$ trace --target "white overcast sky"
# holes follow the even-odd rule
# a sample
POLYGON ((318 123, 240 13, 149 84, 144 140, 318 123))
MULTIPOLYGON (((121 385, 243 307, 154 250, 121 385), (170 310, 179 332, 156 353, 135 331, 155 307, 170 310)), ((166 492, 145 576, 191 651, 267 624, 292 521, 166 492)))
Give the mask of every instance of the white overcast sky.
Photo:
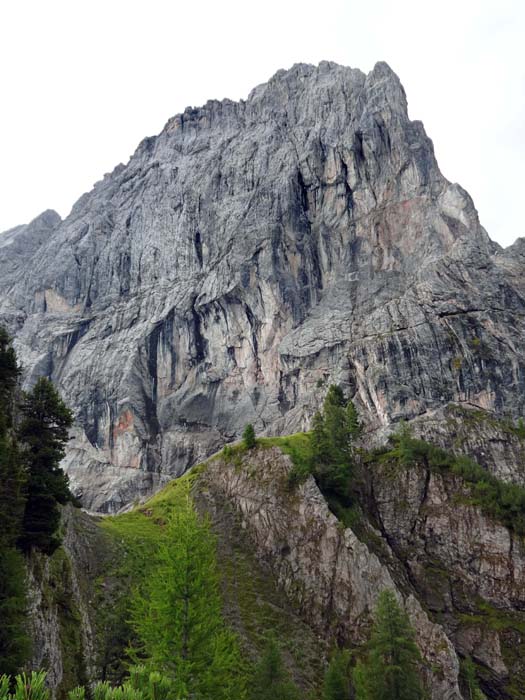
POLYGON ((410 118, 423 120, 445 177, 464 186, 472 195, 483 224, 493 239, 506 246, 525 234, 522 167, 525 162, 525 2, 515 0, 266 0, 257 3, 246 0, 147 0, 0 0, 0 231, 29 220, 48 207, 66 216, 75 200, 120 161, 125 163, 142 137, 158 133, 169 118, 189 105, 198 106, 210 98, 245 98, 252 88, 293 63, 331 60, 369 71, 377 60, 385 60, 398 73, 408 95, 410 118))

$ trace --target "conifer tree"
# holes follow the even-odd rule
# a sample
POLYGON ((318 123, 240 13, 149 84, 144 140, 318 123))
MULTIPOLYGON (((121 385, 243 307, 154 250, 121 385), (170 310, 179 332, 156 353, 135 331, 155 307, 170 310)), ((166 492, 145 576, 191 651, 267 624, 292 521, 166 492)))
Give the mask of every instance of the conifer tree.
POLYGON ((26 573, 22 555, 13 547, 2 546, 0 552, 0 674, 15 674, 23 665, 29 655, 30 643, 26 627, 26 613, 27 609, 26 592, 26 573))
POLYGON ((332 657, 325 673, 323 687, 323 700, 350 700, 350 681, 351 675, 349 669, 350 656, 348 650, 338 650, 332 657))
POLYGON ((26 477, 25 470, 13 427, 15 406, 20 370, 10 339, 4 328, 0 327, 0 674, 13 674, 21 668, 29 653, 29 640, 25 626, 26 606, 26 592, 25 569, 22 556, 15 548, 16 541, 21 531, 25 502, 24 486, 26 477))
POLYGON ((314 465, 322 464, 326 459, 329 452, 329 446, 325 428, 323 416, 318 410, 314 415, 312 422, 311 444, 312 458, 314 465))
POLYGON ((65 446, 68 440, 68 431, 73 421, 72 413, 63 402, 53 384, 47 378, 41 378, 37 382, 32 391, 25 394, 21 408, 23 418, 18 430, 19 441, 24 445, 28 471, 27 500, 24 514, 22 535, 19 539, 19 546, 26 551, 34 547, 50 555, 59 545, 60 541, 56 534, 60 519, 59 503, 64 504, 72 499, 69 489, 67 477, 59 465, 65 454, 65 446))
POLYGON ((15 398, 15 391, 21 372, 11 340, 5 328, 0 326, 0 436, 4 435, 12 425, 13 413, 13 409, 15 398))
POLYGON ((255 430, 252 424, 247 424, 243 432, 243 444, 246 449, 252 449, 256 444, 255 430))
POLYGON ((168 515, 165 527, 165 535, 158 551, 158 566, 153 575, 136 594, 132 603, 131 622, 139 640, 139 648, 129 651, 133 659, 144 662, 149 669, 159 671, 173 680, 175 697, 213 698, 217 700, 228 700, 233 697, 243 699, 245 692, 242 679, 243 666, 236 637, 224 625, 215 550, 215 540, 206 522, 201 522, 194 510, 190 499, 178 504, 177 510, 168 515))
POLYGON ((249 700, 299 700, 299 694, 297 689, 291 680, 283 661, 279 647, 274 637, 270 637, 267 642, 262 656, 255 670, 251 684, 249 695, 249 700))
POLYGON ((415 635, 407 614, 401 609, 392 591, 386 590, 380 594, 376 612, 376 618, 371 636, 367 658, 363 661, 358 663, 354 671, 354 682, 356 693, 356 700, 422 700, 424 695, 419 675, 419 667, 422 660, 415 641, 415 635))
POLYGON ((315 414, 312 423, 312 435, 311 439, 313 470, 316 477, 322 488, 336 493, 345 498, 348 497, 349 486, 352 472, 354 453, 354 443, 361 432, 356 409, 351 400, 346 403, 342 390, 337 385, 331 385, 324 400, 323 411, 315 414))
POLYGON ((19 449, 13 429, 14 412, 17 386, 21 371, 9 336, 4 328, 0 326, 0 546, 13 546, 20 531, 21 522, 25 501, 23 489, 25 481, 25 474, 19 449))

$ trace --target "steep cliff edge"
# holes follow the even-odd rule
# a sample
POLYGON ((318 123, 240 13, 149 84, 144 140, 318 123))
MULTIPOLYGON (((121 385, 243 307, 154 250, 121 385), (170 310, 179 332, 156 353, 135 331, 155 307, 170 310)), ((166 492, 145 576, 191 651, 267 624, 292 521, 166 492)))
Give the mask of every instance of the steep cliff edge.
POLYGON ((396 75, 382 62, 368 74, 323 61, 318 67, 299 64, 253 90, 246 102, 213 101, 172 118, 158 136, 143 140, 127 165, 120 165, 78 201, 64 222, 52 213, 0 237, 0 321, 8 324, 29 377, 47 374, 57 383, 77 415, 77 431, 65 465, 87 508, 114 511, 204 458, 237 435, 247 421, 255 423, 258 433, 282 434, 305 428, 318 404, 318 384, 334 382, 343 385, 354 398, 371 431, 386 431, 393 420, 427 415, 453 401, 518 416, 524 413, 525 260, 520 242, 504 252, 488 239, 468 193, 442 176, 422 124, 408 119, 405 93, 396 75))

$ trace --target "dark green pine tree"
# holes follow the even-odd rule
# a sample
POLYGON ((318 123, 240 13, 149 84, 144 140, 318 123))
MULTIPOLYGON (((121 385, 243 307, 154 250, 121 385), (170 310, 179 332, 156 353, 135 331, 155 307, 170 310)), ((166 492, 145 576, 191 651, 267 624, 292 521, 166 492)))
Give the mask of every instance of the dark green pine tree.
POLYGON ((350 681, 351 677, 350 668, 350 653, 346 650, 338 650, 332 657, 325 673, 323 685, 323 700, 350 700, 351 696, 350 689, 350 681))
POLYGON ((249 700, 299 700, 299 693, 297 688, 291 680, 283 661, 278 644, 274 638, 270 637, 267 642, 265 649, 261 658, 255 669, 249 694, 249 700))
POLYGON ((15 353, 11 345, 11 341, 5 329, 0 327, 0 622, 0 674, 14 674, 22 667, 29 654, 29 640, 26 629, 26 591, 25 570, 23 558, 15 548, 16 539, 20 535, 25 504, 24 484, 26 476, 13 428, 15 403, 20 372, 15 353))
POLYGON ((21 372, 20 368, 17 361, 16 354, 11 344, 11 339, 5 328, 0 327, 0 435, 4 434, 11 427, 13 418, 13 412, 17 385, 21 372))
POLYGON ((329 450, 329 445, 328 438, 326 433, 323 415, 319 410, 314 415, 312 420, 311 447, 312 459, 315 466, 319 465, 326 461, 329 450))
POLYGON ((6 330, 0 326, 0 545, 13 546, 19 534, 25 503, 24 487, 26 475, 13 427, 16 398, 21 371, 18 364, 15 352, 11 344, 11 340, 6 330))
POLYGON ((243 432, 242 440, 243 438, 243 444, 246 449, 252 449, 256 444, 256 439, 255 432, 254 428, 252 424, 247 424, 243 432))
POLYGON ((347 499, 351 480, 354 452, 354 443, 360 432, 360 427, 355 407, 351 401, 346 402, 342 390, 337 385, 331 385, 324 400, 322 415, 319 411, 313 418, 311 442, 312 450, 313 471, 322 489, 331 491, 347 499))
POLYGON ((69 489, 67 477, 59 465, 65 454, 65 446, 69 438, 68 431, 73 421, 73 415, 63 401, 52 383, 47 378, 40 378, 31 392, 24 395, 21 408, 22 418, 18 431, 19 440, 24 446, 28 471, 27 500, 24 514, 22 535, 19 539, 19 546, 26 551, 34 547, 50 555, 60 545, 60 540, 56 533, 60 520, 59 504, 64 504, 72 499, 69 489))
POLYGON ((23 556, 13 547, 0 546, 0 676, 4 674, 11 675, 19 672, 30 655, 30 641, 27 631, 26 619, 27 611, 26 586, 26 574, 23 556))
POLYGON ((415 641, 415 635, 407 614, 401 609, 392 590, 385 590, 380 594, 377 607, 376 618, 369 644, 367 659, 358 663, 354 671, 354 682, 356 693, 356 700, 422 700, 424 696, 419 670, 422 659, 415 641))

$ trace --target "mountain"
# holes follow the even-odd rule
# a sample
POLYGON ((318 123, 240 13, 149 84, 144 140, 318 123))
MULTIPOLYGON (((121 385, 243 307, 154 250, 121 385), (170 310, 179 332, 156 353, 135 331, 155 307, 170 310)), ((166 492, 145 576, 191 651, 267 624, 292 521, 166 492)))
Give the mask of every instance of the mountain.
MULTIPOLYGON (((283 434, 307 427, 329 383, 337 383, 354 399, 372 442, 380 440, 398 419, 414 420, 447 440, 446 408, 450 403, 516 419, 525 412, 525 249, 523 239, 504 251, 488 238, 468 193, 442 176, 422 123, 408 119, 406 95, 398 78, 385 63, 378 63, 369 74, 323 61, 319 66, 299 64, 254 89, 246 101, 212 101, 170 119, 160 135, 143 140, 127 165, 120 165, 79 199, 64 222, 53 211, 0 236, 0 319, 11 331, 30 384, 39 374, 52 377, 77 415, 77 428, 65 462, 73 485, 89 509, 113 512, 197 463, 240 434, 245 424, 252 421, 258 434, 283 434)), ((516 455, 504 455, 497 468, 518 480, 516 455)), ((481 457, 494 446, 484 433, 476 443, 481 457)))

